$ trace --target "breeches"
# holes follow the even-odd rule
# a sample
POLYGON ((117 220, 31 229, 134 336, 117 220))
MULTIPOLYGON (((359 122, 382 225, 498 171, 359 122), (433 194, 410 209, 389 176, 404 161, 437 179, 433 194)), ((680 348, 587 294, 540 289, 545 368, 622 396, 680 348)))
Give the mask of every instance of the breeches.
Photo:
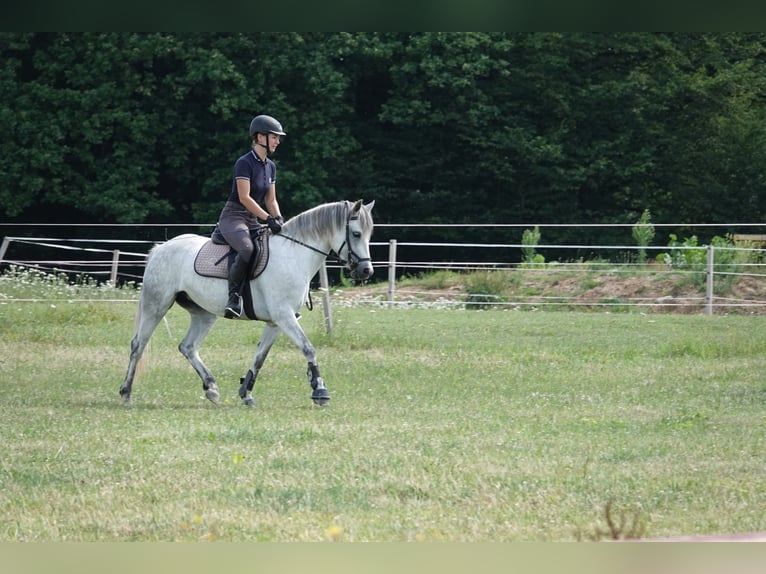
POLYGON ((219 220, 218 227, 221 234, 225 240, 238 254, 242 259, 249 262, 254 252, 254 245, 250 235, 250 228, 257 224, 257 219, 248 212, 231 211, 224 209, 219 220))

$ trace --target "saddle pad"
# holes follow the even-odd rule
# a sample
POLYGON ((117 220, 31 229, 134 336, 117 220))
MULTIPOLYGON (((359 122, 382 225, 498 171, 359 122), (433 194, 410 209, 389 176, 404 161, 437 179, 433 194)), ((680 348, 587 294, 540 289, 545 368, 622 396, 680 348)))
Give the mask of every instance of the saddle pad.
MULTIPOLYGON (((227 244, 217 244, 209 239, 200 249, 195 257, 194 266, 195 272, 202 276, 228 279, 228 270, 229 256, 234 253, 232 248, 227 244)), ((263 233, 256 236, 257 260, 251 267, 250 279, 254 279, 260 275, 267 266, 269 255, 269 249, 268 234, 263 233)))

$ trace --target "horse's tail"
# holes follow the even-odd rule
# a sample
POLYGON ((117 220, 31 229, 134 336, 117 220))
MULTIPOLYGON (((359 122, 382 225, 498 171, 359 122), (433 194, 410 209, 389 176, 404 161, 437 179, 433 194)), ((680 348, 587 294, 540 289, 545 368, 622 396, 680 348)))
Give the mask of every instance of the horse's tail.
MULTIPOLYGON (((151 338, 148 338, 143 351, 136 363, 134 375, 134 380, 139 379, 146 368, 146 359, 150 349, 150 344, 151 338)), ((145 290, 146 285, 144 284, 140 295, 134 322, 134 340, 136 340, 139 335, 139 328, 142 315, 142 309, 146 291, 145 290)), ((155 253, 163 244, 157 244, 151 248, 147 256, 146 263, 146 267, 149 268, 149 263, 155 253)))

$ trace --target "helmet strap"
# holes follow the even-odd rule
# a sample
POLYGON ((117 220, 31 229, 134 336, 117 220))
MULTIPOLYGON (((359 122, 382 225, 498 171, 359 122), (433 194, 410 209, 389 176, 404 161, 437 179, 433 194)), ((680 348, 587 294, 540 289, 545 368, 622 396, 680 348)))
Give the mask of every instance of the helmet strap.
MULTIPOLYGON (((257 134, 256 136, 254 146, 259 146, 265 149, 266 151, 266 156, 268 157, 272 156, 268 146, 263 144, 258 141, 257 134)), ((268 143, 268 135, 267 137, 267 145, 268 143)))

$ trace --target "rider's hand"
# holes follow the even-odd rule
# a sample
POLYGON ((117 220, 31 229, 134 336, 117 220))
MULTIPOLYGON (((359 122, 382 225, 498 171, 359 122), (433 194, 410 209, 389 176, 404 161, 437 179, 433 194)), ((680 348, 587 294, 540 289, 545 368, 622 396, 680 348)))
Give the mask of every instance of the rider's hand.
POLYGON ((272 233, 277 234, 281 232, 282 226, 283 221, 281 215, 278 219, 270 215, 266 220, 266 224, 267 224, 272 233))

